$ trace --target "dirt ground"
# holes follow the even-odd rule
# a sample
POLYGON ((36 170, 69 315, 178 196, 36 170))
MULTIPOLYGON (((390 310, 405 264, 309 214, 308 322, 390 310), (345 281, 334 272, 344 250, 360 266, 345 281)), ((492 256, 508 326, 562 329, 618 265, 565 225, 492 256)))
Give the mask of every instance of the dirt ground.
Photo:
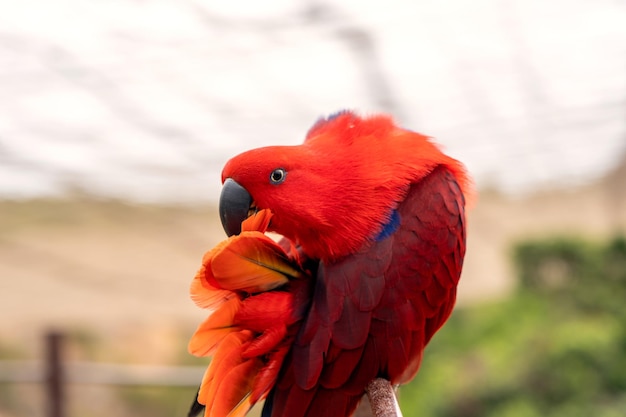
POLYGON ((203 253, 214 245, 222 236, 216 211, 212 207, 192 208, 156 207, 82 199, 57 201, 0 202, 0 303, 3 313, 0 317, 0 344, 32 345, 48 328, 79 329, 85 333, 108 334, 125 341, 126 347, 156 346, 140 356, 146 363, 160 356, 159 348, 163 343, 150 343, 178 330, 190 332, 204 315, 188 298, 188 286, 199 265, 203 253))

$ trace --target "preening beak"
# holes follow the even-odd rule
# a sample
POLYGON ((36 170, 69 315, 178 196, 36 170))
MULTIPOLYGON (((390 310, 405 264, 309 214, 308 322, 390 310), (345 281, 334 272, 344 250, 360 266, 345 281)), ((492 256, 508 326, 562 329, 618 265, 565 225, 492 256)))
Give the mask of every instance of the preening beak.
POLYGON ((251 205, 253 201, 251 196, 248 191, 231 178, 228 178, 224 183, 220 196, 219 209, 220 217, 224 230, 229 237, 241 233, 241 224, 248 216, 251 205))

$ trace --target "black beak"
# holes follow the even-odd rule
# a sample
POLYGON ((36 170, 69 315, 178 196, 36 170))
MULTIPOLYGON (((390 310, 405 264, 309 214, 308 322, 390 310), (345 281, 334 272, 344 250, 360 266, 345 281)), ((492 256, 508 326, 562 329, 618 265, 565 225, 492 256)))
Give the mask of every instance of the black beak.
POLYGON ((251 196, 248 191, 231 178, 228 178, 224 183, 220 197, 219 208, 220 217, 224 230, 229 237, 241 233, 241 224, 248 216, 251 205, 253 201, 251 196))

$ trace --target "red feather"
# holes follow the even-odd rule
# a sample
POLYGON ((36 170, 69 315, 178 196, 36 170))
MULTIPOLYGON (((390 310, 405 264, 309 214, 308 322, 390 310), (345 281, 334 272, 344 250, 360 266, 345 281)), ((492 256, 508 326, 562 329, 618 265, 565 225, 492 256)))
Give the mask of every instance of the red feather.
POLYGON ((360 117, 350 112, 343 112, 314 124, 301 146, 260 148, 232 158, 223 169, 223 180, 230 177, 249 192, 261 213, 243 223, 241 234, 217 246, 203 261, 203 265, 192 285, 192 298, 201 306, 215 311, 192 338, 189 349, 202 355, 216 352, 198 397, 207 404, 207 416, 226 416, 216 412, 230 408, 238 413, 270 394, 265 415, 297 417, 347 417, 354 411, 369 381, 381 376, 396 384, 408 382, 418 370, 425 346, 452 312, 465 251, 465 195, 469 194, 470 182, 461 164, 441 152, 427 137, 396 127, 388 116, 360 117), (285 171, 285 179, 281 184, 270 183, 270 175, 277 167, 285 171), (268 229, 286 237, 277 245, 263 234, 268 229), (234 385, 229 389, 222 381, 227 380, 234 385))
POLYGON ((296 251, 286 252, 283 247, 263 235, 271 217, 269 210, 263 210, 242 224, 242 233, 223 242, 203 257, 203 265, 193 281, 191 288, 192 299, 201 306, 213 312, 199 327, 189 342, 189 350, 193 355, 204 356, 213 355, 213 359, 205 374, 197 400, 206 407, 205 417, 242 417, 258 401, 265 398, 274 385, 295 333, 294 327, 302 318, 303 309, 295 306, 294 298, 308 300, 310 287, 306 272, 300 266, 296 251))
POLYGON ((369 245, 357 253, 338 262, 320 265, 313 302, 304 325, 304 330, 296 340, 293 349, 293 354, 286 364, 286 372, 295 383, 287 387, 279 382, 274 397, 275 415, 287 415, 295 417, 317 415, 313 408, 305 409, 288 400, 291 395, 310 396, 306 401, 315 404, 326 401, 326 389, 332 389, 334 401, 344 392, 341 403, 349 406, 348 414, 332 411, 332 406, 325 416, 345 417, 353 410, 370 380, 378 376, 386 377, 394 384, 407 383, 418 370, 425 345, 448 317, 454 304, 461 265, 455 261, 463 256, 465 248, 463 197, 453 175, 445 167, 439 167, 420 182, 411 186, 406 198, 397 208, 401 221, 399 228, 390 238, 369 245), (383 286, 370 286, 368 291, 376 293, 365 298, 368 302, 360 303, 361 296, 355 297, 353 289, 365 279, 377 283, 376 276, 382 280, 383 286), (432 221, 433 212, 444 210, 449 214, 437 216, 447 221, 432 221), (456 214, 448 211, 449 206, 457 208, 456 214), (457 205, 445 204, 456 199, 457 205), (369 299, 379 299, 374 306, 369 299))

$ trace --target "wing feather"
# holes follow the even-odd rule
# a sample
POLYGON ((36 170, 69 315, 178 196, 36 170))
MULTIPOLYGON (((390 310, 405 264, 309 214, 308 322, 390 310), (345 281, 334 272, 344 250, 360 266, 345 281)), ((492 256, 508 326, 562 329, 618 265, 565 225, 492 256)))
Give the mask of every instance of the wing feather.
POLYGON ((334 345, 346 350, 356 349, 364 344, 367 338, 369 331, 369 326, 372 315, 372 310, 364 311, 357 306, 350 297, 345 297, 341 317, 334 323, 332 333, 332 340, 334 345))
POLYGON ((330 264, 319 264, 312 305, 290 354, 286 359, 285 368, 273 393, 273 416, 306 417, 310 416, 343 417, 353 411, 364 392, 364 388, 371 379, 378 376, 386 377, 394 384, 406 382, 417 373, 425 345, 448 317, 453 307, 465 249, 464 200, 459 184, 450 170, 444 166, 439 166, 425 178, 409 187, 404 201, 396 209, 401 221, 398 229, 383 240, 373 241, 356 254, 330 264))
POLYGON ((361 346, 351 350, 343 350, 333 345, 330 349, 336 351, 335 360, 331 362, 323 369, 323 373, 320 377, 320 383, 324 388, 334 389, 343 386, 348 380, 358 364, 361 360, 363 355, 363 351, 366 345, 364 342, 361 346))

